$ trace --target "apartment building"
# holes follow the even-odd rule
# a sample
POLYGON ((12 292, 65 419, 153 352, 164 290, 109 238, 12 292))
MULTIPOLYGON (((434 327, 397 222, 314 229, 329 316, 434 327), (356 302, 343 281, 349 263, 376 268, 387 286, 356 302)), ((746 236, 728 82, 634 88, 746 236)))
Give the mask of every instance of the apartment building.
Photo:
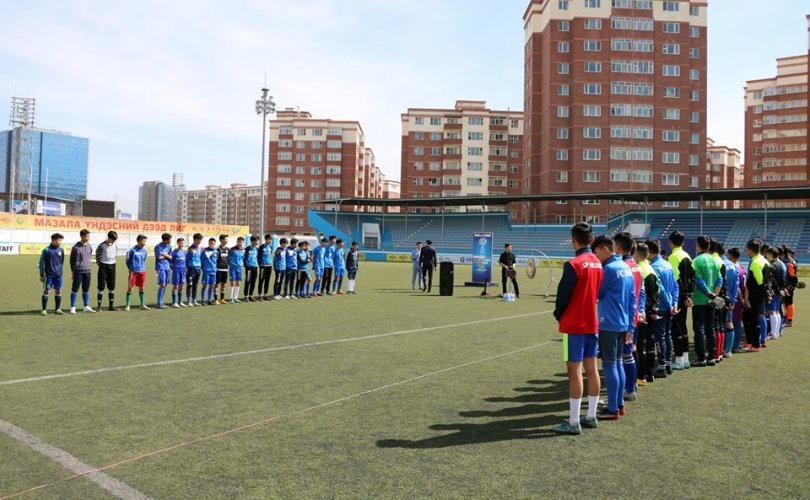
MULTIPOLYGON (((711 138, 707 138, 707 158, 705 180, 706 189, 734 189, 744 187, 744 173, 741 161, 741 153, 739 149, 716 144, 711 138)), ((707 202, 707 206, 718 208, 743 208, 741 201, 715 201, 707 202)))
POLYGON ((195 223, 248 226, 252 234, 261 234, 260 223, 261 190, 258 185, 254 186, 238 183, 232 183, 228 188, 217 185, 208 185, 203 189, 198 190, 182 191, 177 193, 177 217, 179 222, 186 223, 195 223))

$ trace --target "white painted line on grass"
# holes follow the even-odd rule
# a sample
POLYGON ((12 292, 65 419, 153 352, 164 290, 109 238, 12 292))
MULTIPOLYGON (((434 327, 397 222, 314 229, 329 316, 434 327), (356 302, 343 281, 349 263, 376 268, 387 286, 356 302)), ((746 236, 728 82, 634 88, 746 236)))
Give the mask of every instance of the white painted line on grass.
POLYGON ((13 494, 0 498, 0 500, 8 499, 53 486, 60 483, 80 477, 104 472, 111 469, 174 450, 257 427, 269 423, 331 406, 367 395, 437 375, 478 364, 536 349, 554 342, 555 341, 548 341, 522 348, 505 353, 494 355, 442 369, 426 373, 403 380, 356 393, 285 414, 274 416, 227 430, 189 440, 123 460, 98 468, 88 468, 82 471, 76 471, 75 475, 69 476, 54 482, 25 489, 13 494))
POLYGON ((102 368, 71 372, 0 381, 0 386, 43 381, 134 369, 154 367, 203 361, 216 360, 242 356, 284 351, 335 344, 362 341, 444 329, 476 325, 507 320, 526 318, 551 313, 552 311, 537 312, 445 325, 434 326, 402 331, 340 339, 320 341, 291 345, 236 352, 169 360, 102 368))
MULTIPOLYGON (((4 433, 63 466, 66 469, 77 474, 94 469, 66 451, 44 442, 21 428, 7 421, 0 420, 0 432, 4 433)), ((145 500, 150 498, 141 492, 101 471, 94 471, 83 475, 88 479, 103 489, 120 498, 129 500, 130 499, 145 500)), ((32 492, 50 485, 48 485, 27 489, 4 498, 12 498, 16 496, 32 492)))

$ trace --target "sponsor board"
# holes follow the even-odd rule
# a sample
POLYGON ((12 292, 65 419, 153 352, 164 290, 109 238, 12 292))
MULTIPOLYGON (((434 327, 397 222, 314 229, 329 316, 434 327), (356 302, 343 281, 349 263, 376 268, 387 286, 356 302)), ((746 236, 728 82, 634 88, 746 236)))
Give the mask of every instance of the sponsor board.
POLYGON ((398 253, 388 253, 386 256, 386 262, 396 262, 411 263, 411 258, 410 254, 398 253))
POLYGON ((182 223, 177 223, 142 221, 79 217, 64 217, 56 216, 50 217, 21 214, 0 213, 0 228, 7 229, 22 229, 62 231, 88 229, 92 231, 105 231, 114 230, 118 232, 149 233, 192 233, 199 232, 205 234, 227 234, 231 236, 246 236, 249 231, 247 226, 230 226, 214 224, 182 223))
MULTIPOLYGON (((42 251, 49 243, 25 243, 19 245, 19 255, 41 255, 42 251)), ((69 254, 69 248, 67 252, 69 254)))
POLYGON ((0 244, 0 255, 15 255, 19 254, 19 244, 0 244))

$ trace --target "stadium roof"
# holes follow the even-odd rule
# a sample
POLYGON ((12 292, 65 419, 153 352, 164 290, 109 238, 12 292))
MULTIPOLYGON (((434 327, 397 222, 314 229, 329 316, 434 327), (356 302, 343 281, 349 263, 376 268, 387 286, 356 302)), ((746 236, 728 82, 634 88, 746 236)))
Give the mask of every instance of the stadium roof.
POLYGON ((592 200, 622 200, 628 202, 697 201, 761 200, 810 199, 810 186, 797 187, 759 188, 675 190, 643 191, 613 191, 578 193, 562 193, 490 196, 466 196, 431 198, 361 198, 353 197, 319 201, 310 203, 318 204, 389 207, 394 206, 455 206, 500 205, 523 202, 537 202, 563 200, 571 201, 592 200))

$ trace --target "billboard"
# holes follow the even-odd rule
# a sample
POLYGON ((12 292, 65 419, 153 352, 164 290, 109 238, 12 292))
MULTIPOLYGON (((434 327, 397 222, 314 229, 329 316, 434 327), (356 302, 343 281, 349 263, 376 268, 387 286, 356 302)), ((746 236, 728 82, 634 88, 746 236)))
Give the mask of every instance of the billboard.
POLYGON ((492 277, 492 261, 493 239, 493 233, 475 233, 473 237, 472 270, 472 281, 476 283, 487 283, 491 281, 492 277))
POLYGON ((37 215, 58 216, 65 216, 67 212, 65 203, 50 201, 36 200, 36 211, 37 215))

